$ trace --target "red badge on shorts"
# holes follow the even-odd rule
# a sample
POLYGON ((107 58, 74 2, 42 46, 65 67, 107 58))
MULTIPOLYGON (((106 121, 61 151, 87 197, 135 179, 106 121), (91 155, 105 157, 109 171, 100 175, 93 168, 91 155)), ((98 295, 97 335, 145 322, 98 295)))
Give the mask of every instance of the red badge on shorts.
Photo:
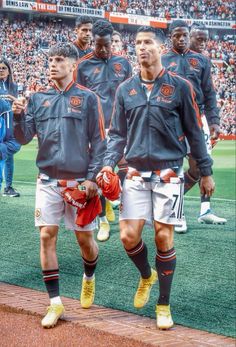
POLYGON ((194 68, 198 67, 199 63, 199 60, 195 58, 192 58, 188 59, 190 65, 194 68))
POLYGON ((174 93, 175 87, 171 85, 167 84, 162 84, 160 90, 160 92, 163 96, 168 97, 172 96, 174 93))
POLYGON ((114 68, 116 73, 120 73, 122 70, 122 65, 119 63, 114 63, 113 66, 114 64, 114 68))
POLYGON ((77 107, 81 107, 83 100, 83 98, 78 96, 71 96, 70 99, 70 104, 71 106, 76 108, 77 107))

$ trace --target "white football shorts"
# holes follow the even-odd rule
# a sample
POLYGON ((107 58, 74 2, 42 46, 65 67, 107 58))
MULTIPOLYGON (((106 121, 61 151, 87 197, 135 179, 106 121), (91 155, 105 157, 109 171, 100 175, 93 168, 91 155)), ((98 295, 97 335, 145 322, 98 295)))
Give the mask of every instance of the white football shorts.
POLYGON ((129 179, 125 179, 122 189, 120 212, 120 220, 133 219, 143 219, 147 221, 154 220, 164 224, 177 225, 182 225, 183 211, 184 182, 178 183, 148 182, 129 179))
POLYGON ((59 226, 63 217, 66 229, 80 231, 93 231, 96 227, 95 221, 83 227, 79 227, 75 222, 76 218, 76 214, 77 208, 65 202, 61 194, 62 188, 56 186, 56 180, 51 180, 48 182, 43 182, 38 178, 36 189, 35 217, 35 227, 54 225, 59 226))
MULTIPOLYGON (((201 115, 201 120, 203 125, 203 129, 205 141, 205 143, 207 151, 207 152, 210 156, 212 151, 212 146, 210 134, 210 130, 207 121, 205 114, 201 115)), ((186 140, 187 152, 188 154, 191 153, 190 147, 187 138, 186 140)))

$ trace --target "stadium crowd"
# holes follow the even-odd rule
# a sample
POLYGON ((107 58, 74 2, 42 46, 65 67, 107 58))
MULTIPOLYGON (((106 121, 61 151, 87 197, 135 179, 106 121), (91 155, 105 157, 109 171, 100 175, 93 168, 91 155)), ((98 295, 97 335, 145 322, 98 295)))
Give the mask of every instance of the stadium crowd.
POLYGON ((145 15, 150 16, 159 16, 167 19, 180 17, 184 18, 203 19, 234 20, 234 0, 202 0, 198 1, 186 0, 153 0, 155 1, 147 0, 82 0, 59 0, 57 3, 61 5, 65 5, 83 7, 104 9, 105 11, 120 12, 131 14, 145 15))
MULTIPOLYGON (((8 58, 10 62, 14 62, 13 67, 14 78, 19 87, 19 92, 24 90, 27 97, 30 93, 39 90, 49 83, 45 73, 47 48, 59 41, 64 42, 75 40, 75 35, 74 28, 60 21, 53 20, 49 20, 47 24, 47 30, 45 30, 45 22, 38 20, 34 20, 29 22, 18 20, 11 22, 6 18, 1 18, 0 23, 1 28, 0 35, 1 44, 0 54, 8 58)), ((234 71, 235 67, 233 53, 235 50, 235 44, 219 40, 215 41, 211 39, 208 43, 207 50, 209 56, 213 61, 213 80, 217 92, 218 104, 221 110, 221 126, 223 134, 235 134, 235 130, 234 108, 235 106, 233 94, 234 82, 234 71), (216 63, 220 60, 221 64, 216 63)), ((122 34, 125 49, 128 57, 133 66, 135 72, 137 70, 137 65, 134 47, 134 41, 135 37, 133 33, 125 31, 122 34)))
POLYGON ((41 0, 42 3, 70 6, 74 6, 84 8, 102 9, 108 12, 116 12, 141 15, 153 16, 157 16, 168 19, 175 18, 211 19, 220 20, 235 20, 234 9, 234 0, 202 0, 198 1, 186 0, 132 0, 41 0))

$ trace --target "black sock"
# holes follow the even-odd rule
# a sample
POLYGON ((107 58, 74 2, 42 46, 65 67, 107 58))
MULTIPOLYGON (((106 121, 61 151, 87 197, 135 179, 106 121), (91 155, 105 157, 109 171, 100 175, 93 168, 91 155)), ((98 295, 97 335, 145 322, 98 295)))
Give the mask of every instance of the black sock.
POLYGON ((85 275, 88 277, 92 277, 95 271, 98 259, 98 254, 97 257, 92 261, 87 260, 83 257, 82 257, 84 268, 85 275))
POLYGON ((190 175, 189 171, 187 170, 188 171, 184 172, 184 194, 186 194, 199 180, 200 179, 196 179, 190 175))
POLYGON ((129 250, 125 249, 127 254, 129 257, 133 262, 140 272, 141 273, 141 277, 146 279, 150 277, 151 275, 151 268, 148 261, 148 253, 147 248, 144 242, 141 240, 134 248, 129 250))
POLYGON ((53 270, 44 270, 42 271, 43 275, 43 279, 48 293, 50 298, 56 297, 60 295, 59 292, 59 269, 55 269, 53 270))
POLYGON ((171 286, 175 269, 176 265, 176 253, 174 248, 171 249, 165 252, 157 251, 156 260, 156 266, 158 274, 160 293, 158 301, 158 304, 168 305, 170 296, 171 286))
POLYGON ((102 195, 101 194, 100 199, 102 207, 102 211, 99 215, 99 217, 102 217, 106 216, 106 200, 104 196, 102 195))
POLYGON ((207 198, 205 195, 201 195, 201 203, 206 202, 210 202, 210 197, 207 196, 207 198))

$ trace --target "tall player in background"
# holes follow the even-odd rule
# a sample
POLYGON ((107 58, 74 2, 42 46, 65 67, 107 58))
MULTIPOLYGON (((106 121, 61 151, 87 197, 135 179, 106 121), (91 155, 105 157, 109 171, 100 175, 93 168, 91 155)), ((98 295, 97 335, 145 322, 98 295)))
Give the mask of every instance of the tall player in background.
MULTIPOLYGON (((211 151, 211 140, 215 141, 219 138, 220 128, 219 110, 217 109, 216 94, 212 83, 211 68, 211 64, 208 58, 201 54, 190 50, 189 48, 190 38, 189 28, 186 22, 181 20, 177 20, 172 22, 169 29, 171 37, 172 48, 162 56, 162 63, 167 69, 176 73, 184 78, 188 79, 192 84, 196 95, 196 99, 201 115, 205 137, 206 144, 209 154, 211 151)), ((210 198, 203 195, 201 197, 201 205, 200 214, 198 218, 198 223, 217 224, 222 224, 226 223, 226 219, 218 217, 211 211, 210 204, 210 198)), ((200 174, 195 161, 190 153, 188 153, 189 164, 189 168, 185 173, 185 193, 187 193, 195 184, 199 182, 200 174)), ((187 224, 185 219, 182 226, 174 228, 176 232, 183 233, 187 232, 187 224)))
MULTIPOLYGON (((77 78, 77 82, 95 92, 100 98, 105 119, 105 128, 109 129, 110 123, 116 90, 121 83, 131 76, 132 72, 132 68, 128 60, 124 57, 120 55, 116 55, 112 53, 112 43, 113 27, 107 20, 99 20, 94 23, 92 31, 94 42, 94 51, 88 54, 79 60, 78 65, 77 78)), ((106 216, 106 206, 110 215, 109 217, 110 221, 114 220, 114 213, 110 203, 103 197, 101 197, 103 212, 99 215, 100 227, 96 238, 100 241, 105 241, 109 238, 110 228, 109 222, 106 216)))
POLYGON ((73 43, 77 50, 80 58, 89 53, 92 52, 91 46, 92 40, 92 31, 93 21, 91 17, 87 16, 78 16, 76 20, 76 33, 77 37, 75 41, 73 43))

